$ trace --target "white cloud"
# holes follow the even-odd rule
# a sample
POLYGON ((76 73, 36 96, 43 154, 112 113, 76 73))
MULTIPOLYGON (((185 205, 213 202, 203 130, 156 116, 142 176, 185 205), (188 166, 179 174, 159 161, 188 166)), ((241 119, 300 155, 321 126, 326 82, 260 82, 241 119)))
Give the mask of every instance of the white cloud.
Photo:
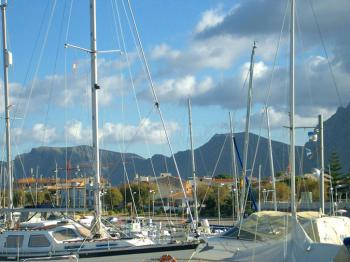
MULTIPOLYGON (((15 82, 10 83, 9 91, 10 99, 10 103, 13 107, 11 112, 19 117, 25 117, 25 113, 40 113, 53 107, 60 108, 74 107, 77 105, 90 105, 91 99, 90 76, 81 68, 79 72, 74 72, 66 76, 62 75, 48 75, 41 79, 34 80, 26 86, 15 82)), ((98 83, 101 88, 99 91, 99 106, 110 106, 122 92, 127 92, 128 88, 128 80, 121 74, 113 69, 118 66, 110 61, 109 65, 104 65, 100 73, 98 83)), ((0 92, 0 112, 4 111, 3 100, 4 102, 3 92, 0 92)), ((83 67, 83 61, 80 61, 81 67, 83 67)), ((4 86, 1 81, 0 87, 4 86)))
MULTIPOLYGON (((154 144, 161 144, 166 143, 165 136, 161 123, 157 122, 152 122, 149 118, 145 118, 137 125, 133 125, 118 123, 114 123, 108 122, 103 125, 99 130, 99 137, 101 142, 106 143, 119 143, 124 142, 128 144, 147 142, 154 144)), ((68 141, 72 142, 76 144, 80 144, 89 143, 91 140, 91 133, 90 128, 84 127, 82 122, 76 120, 68 122, 65 126, 65 136, 67 136, 68 141)), ((166 125, 169 136, 170 136, 179 129, 178 123, 173 122, 167 122, 166 125)))
POLYGON ((156 45, 151 52, 151 58, 153 59, 157 59, 166 58, 175 59, 180 56, 181 52, 179 50, 171 49, 171 47, 166 44, 162 43, 164 44, 156 45))
POLYGON ((218 13, 220 12, 216 9, 216 10, 211 9, 206 11, 202 14, 202 15, 201 19, 196 26, 195 31, 197 33, 198 33, 202 32, 208 28, 213 27, 217 25, 223 21, 224 17, 224 15, 218 13))
POLYGON ((34 125, 32 129, 33 138, 36 140, 41 142, 45 144, 45 143, 49 143, 55 140, 57 136, 56 132, 56 128, 54 127, 45 126, 43 123, 38 123, 34 125))
POLYGON ((90 129, 86 128, 83 127, 83 123, 79 121, 75 120, 74 120, 67 122, 64 127, 64 137, 63 139, 67 138, 68 141, 71 141, 77 144, 87 144, 90 140, 91 142, 91 137, 92 137, 90 129))
MULTIPOLYGON (((150 119, 145 118, 141 120, 138 126, 128 125, 122 124, 106 123, 103 127, 101 131, 101 139, 105 142, 120 142, 131 143, 148 142, 152 144, 162 144, 166 143, 166 138, 161 123, 157 122, 151 122, 150 119)), ((171 136, 174 132, 178 130, 179 128, 178 124, 174 122, 168 122, 166 125, 168 134, 171 136)))
POLYGON ((59 136, 55 127, 53 127, 46 125, 42 123, 35 123, 32 128, 28 129, 20 128, 17 127, 12 129, 12 133, 13 141, 17 144, 35 143, 46 144, 55 143, 59 137, 59 136))
MULTIPOLYGON (((156 86, 156 90, 158 98, 163 102, 175 101, 178 102, 185 100, 190 97, 195 97, 199 95, 203 94, 209 91, 213 86, 213 81, 210 77, 206 77, 202 80, 199 83, 194 75, 187 75, 177 79, 169 79, 156 86)), ((150 93, 145 91, 142 95, 150 98, 150 93)))
MULTIPOLYGON (((305 126, 310 127, 318 125, 318 115, 321 114, 323 115, 324 119, 328 119, 332 115, 335 113, 335 109, 330 109, 323 107, 315 107, 312 111, 305 114, 295 114, 295 126, 300 126, 298 127, 305 126)), ((269 116, 270 128, 274 129, 275 128, 279 129, 284 126, 290 126, 289 119, 289 113, 284 110, 278 110, 273 107, 269 107, 269 116)), ((264 109, 262 109, 259 111, 254 113, 251 118, 251 122, 255 128, 260 128, 261 121, 263 117, 264 122, 262 122, 262 128, 266 130, 266 117, 264 109)), ((245 118, 242 118, 241 121, 242 127, 245 122, 245 118)))
MULTIPOLYGON (((13 128, 12 134, 13 140, 16 145, 34 145, 38 143, 41 145, 50 146, 65 143, 77 145, 86 144, 91 144, 92 138, 91 128, 85 125, 80 121, 76 120, 72 120, 65 123, 63 130, 57 130, 57 128, 39 123, 34 124, 31 128, 13 128)), ((143 118, 138 125, 133 125, 129 124, 106 122, 99 130, 100 143, 107 143, 110 145, 118 145, 119 143, 134 144, 143 143, 147 142, 151 144, 164 144, 167 142, 164 130, 162 124, 159 122, 154 122, 147 118, 143 118)), ((179 130, 179 126, 176 122, 170 121, 165 123, 169 137, 179 130)))
MULTIPOLYGON (((268 67, 263 61, 259 61, 254 63, 253 76, 253 80, 256 80, 260 78, 265 77, 268 72, 268 67)), ((247 77, 247 74, 249 77, 250 62, 246 62, 242 67, 241 71, 242 71, 241 75, 241 79, 242 83, 244 82, 247 77)))

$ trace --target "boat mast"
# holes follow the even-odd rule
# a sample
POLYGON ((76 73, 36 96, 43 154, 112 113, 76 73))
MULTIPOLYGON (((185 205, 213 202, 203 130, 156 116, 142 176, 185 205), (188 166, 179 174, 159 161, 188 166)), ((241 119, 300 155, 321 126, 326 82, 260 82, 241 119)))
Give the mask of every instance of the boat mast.
POLYGON ((295 43, 294 39, 295 29, 295 0, 291 0, 291 5, 290 28, 290 159, 289 164, 291 180, 291 210, 292 216, 296 221, 296 209, 295 192, 296 194, 295 187, 295 121, 294 117, 295 113, 295 89, 294 85, 295 71, 294 73, 295 65, 294 61, 295 51, 295 43))
POLYGON ((4 88, 5 110, 5 114, 6 136, 6 150, 7 158, 8 190, 8 208, 11 211, 8 213, 7 222, 9 227, 13 227, 13 220, 12 213, 11 209, 13 209, 13 181, 11 153, 10 127, 10 111, 8 83, 8 68, 12 63, 12 54, 8 51, 7 46, 7 35, 6 16, 6 12, 7 2, 6 0, 1 4, 2 20, 3 46, 3 54, 4 76, 4 88))
POLYGON ((319 130, 320 140, 319 144, 320 154, 320 178, 320 198, 321 206, 320 206, 322 214, 326 213, 325 212, 324 192, 324 169, 325 171, 324 164, 324 138, 323 131, 324 133, 323 124, 323 116, 321 113, 318 117, 319 121, 319 130))
POLYGON ((247 167, 248 147, 249 143, 249 139, 250 119, 251 110, 252 98, 252 87, 253 77, 254 61, 254 57, 256 45, 255 41, 252 48, 251 59, 250 59, 249 80, 248 97, 247 106, 246 119, 245 128, 244 147, 243 166, 242 175, 243 181, 243 185, 241 191, 241 201, 240 205, 241 209, 241 215, 243 218, 244 210, 246 185, 247 167))
POLYGON ((197 229, 199 221, 197 220, 199 219, 198 215, 198 211, 197 206, 198 208, 197 194, 197 190, 196 171, 195 161, 194 150, 193 136, 192 129, 192 119, 191 102, 189 97, 188 100, 188 106, 189 122, 190 142, 191 146, 191 150, 192 170, 192 174, 194 183, 193 186, 194 192, 193 190, 194 206, 195 224, 194 223, 195 229, 197 229))
POLYGON ((275 173, 274 168, 273 155, 271 137, 270 126, 269 117, 268 108, 267 106, 265 111, 266 113, 267 126, 268 136, 269 152, 269 156, 270 164, 271 174, 273 189, 273 197, 274 211, 277 211, 277 205, 276 188, 275 173))
POLYGON ((235 151, 234 140, 234 133, 232 119, 230 111, 229 113, 230 128, 231 144, 231 160, 233 176, 233 182, 234 198, 236 198, 231 201, 236 204, 233 204, 233 225, 235 222, 235 210, 236 208, 236 216, 239 223, 240 215, 239 201, 238 190, 238 186, 237 171, 237 167, 235 151))
POLYGON ((90 24, 91 48, 90 52, 91 60, 91 79, 92 101, 92 130, 93 148, 95 160, 94 166, 95 170, 94 193, 94 201, 95 221, 95 225, 93 230, 96 235, 101 235, 101 213, 102 209, 101 202, 101 196, 100 173, 99 145, 98 125, 99 121, 98 116, 98 93, 99 87, 97 83, 98 76, 97 75, 97 48, 96 25, 96 0, 90 0, 90 24))
POLYGON ((258 172, 258 212, 262 211, 261 210, 261 165, 259 165, 258 172))

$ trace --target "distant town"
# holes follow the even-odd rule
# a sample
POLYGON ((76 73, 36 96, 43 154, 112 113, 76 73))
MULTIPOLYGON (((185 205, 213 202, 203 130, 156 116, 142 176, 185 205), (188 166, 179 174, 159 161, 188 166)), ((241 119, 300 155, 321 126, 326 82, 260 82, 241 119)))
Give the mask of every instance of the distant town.
MULTIPOLYGON (((120 185, 113 186, 107 180, 102 179, 102 189, 103 208, 106 214, 120 213, 130 215, 159 215, 166 212, 171 215, 187 216, 188 212, 186 208, 186 200, 193 207, 194 180, 191 178, 184 180, 170 173, 161 173, 157 177, 135 174, 132 180, 125 179, 120 185)), ((61 179, 57 178, 30 177, 18 179, 15 184, 14 203, 16 207, 54 207, 82 208, 92 211, 94 203, 94 183, 93 177, 61 179)), ((233 200, 233 193, 241 188, 242 180, 235 181, 231 174, 220 174, 213 177, 196 177, 198 204, 198 208, 201 214, 206 217, 215 216, 227 217, 231 216, 235 207, 233 200)), ((309 173, 297 178, 297 197, 300 209, 311 210, 317 210, 319 206, 319 181, 316 175, 309 173)), ((255 176, 250 178, 251 197, 249 199, 250 204, 246 212, 253 212, 254 207, 253 203, 265 209, 273 210, 272 199, 272 177, 265 177, 259 182, 255 176)), ((334 176, 325 173, 325 181, 326 201, 331 201, 332 196, 336 203, 347 205, 349 195, 348 194, 350 186, 348 176, 337 177, 337 162, 332 167, 334 176)), ((278 204, 280 210, 289 210, 290 187, 289 186, 290 180, 287 173, 276 173, 276 193, 278 204)))

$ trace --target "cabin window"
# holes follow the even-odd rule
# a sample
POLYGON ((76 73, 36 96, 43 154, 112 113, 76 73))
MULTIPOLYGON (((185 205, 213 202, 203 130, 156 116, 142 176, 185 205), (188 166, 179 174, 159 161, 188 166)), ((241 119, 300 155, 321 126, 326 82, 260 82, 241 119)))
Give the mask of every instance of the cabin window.
POLYGON ((18 248, 22 247, 23 241, 24 236, 22 235, 9 235, 6 239, 6 241, 4 247, 7 248, 18 248))
POLYGON ((53 235, 55 239, 59 241, 63 241, 77 238, 79 237, 77 233, 73 230, 69 228, 68 228, 53 232, 53 235))
POLYGON ((31 235, 29 241, 28 246, 31 247, 48 247, 50 246, 50 242, 45 235, 41 234, 42 235, 31 235))

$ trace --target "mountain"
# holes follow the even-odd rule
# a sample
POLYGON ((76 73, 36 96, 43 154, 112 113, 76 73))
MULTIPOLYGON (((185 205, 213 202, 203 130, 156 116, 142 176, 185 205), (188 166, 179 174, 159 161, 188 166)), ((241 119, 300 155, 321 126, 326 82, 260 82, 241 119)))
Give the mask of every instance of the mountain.
MULTIPOLYGON (((331 153, 336 152, 339 157, 340 161, 342 165, 342 172, 347 173, 350 169, 350 160, 349 162, 350 151, 350 104, 346 107, 339 107, 336 112, 328 119, 324 123, 324 152, 325 168, 328 169, 328 165, 330 160, 331 153)), ((304 157, 304 169, 307 173, 313 168, 319 166, 318 159, 317 144, 313 142, 307 142, 305 146, 313 151, 313 157, 311 160, 304 157)))
MULTIPOLYGON (((91 161, 93 152, 91 146, 78 146, 74 147, 63 148, 53 147, 44 147, 34 148, 28 153, 21 154, 15 158, 15 177, 20 178, 34 176, 53 177, 56 163, 60 171, 57 175, 62 178, 79 176, 89 176, 93 175, 91 161), (70 171, 66 175, 67 159, 69 159, 69 163, 70 171), (79 171, 75 170, 77 165, 79 165, 79 171)), ((195 150, 195 156, 198 176, 208 176, 226 173, 231 173, 230 139, 228 134, 216 134, 206 143, 195 150), (219 159, 221 149, 222 151, 221 155, 219 159)), ((135 154, 128 153, 124 155, 125 161, 125 167, 130 179, 134 179, 135 173, 145 176, 154 176, 152 165, 157 176, 163 172, 169 172, 176 176, 176 170, 172 158, 161 155, 154 155, 151 159, 147 159, 135 154)), ((120 153, 106 150, 101 150, 102 175, 115 185, 123 182, 124 176, 124 170, 122 162, 122 156, 120 153)), ((288 162, 288 148, 286 144, 279 142, 273 141, 272 144, 274 152, 275 164, 275 168, 276 172, 285 170, 288 162)), ((181 176, 184 178, 191 176, 191 165, 190 150, 177 152, 175 156, 181 176)), ((270 174, 267 150, 267 139, 262 137, 261 138, 255 166, 257 171, 258 165, 262 164, 262 172, 265 176, 270 174)), ((258 138, 256 134, 251 134, 250 138, 248 158, 248 166, 251 166, 258 138)), ((244 134, 242 133, 235 134, 238 150, 242 154, 244 134)))
MULTIPOLYGON (((14 161, 15 178, 19 178, 40 175, 47 177, 53 176, 56 162, 60 170, 58 177, 66 178, 66 159, 68 159, 71 167, 80 166, 80 172, 73 168, 67 176, 89 176, 93 175, 91 166, 92 150, 91 146, 77 146, 68 148, 46 147, 33 148, 30 152, 17 156, 14 161)), ((347 158, 350 154, 350 104, 346 108, 340 107, 334 115, 324 122, 325 165, 327 166, 332 151, 336 151, 343 166, 343 172, 347 172, 350 168, 350 162, 347 158)), ((198 176, 208 176, 226 173, 231 173, 230 140, 228 134, 215 134, 208 142, 195 149, 195 157, 198 176), (220 157, 221 148, 222 152, 220 157)), ((128 153, 124 155, 125 167, 130 179, 134 179, 135 173, 144 176, 154 176, 166 171, 176 175, 176 170, 172 158, 157 154, 148 159, 142 157, 136 154, 128 153)), ((105 150, 101 150, 102 175, 115 185, 124 181, 124 170, 121 153, 105 150)), ((272 141, 275 172, 286 171, 288 163, 288 145, 282 142, 272 141)), ((314 151, 313 158, 309 160, 302 152, 303 148, 299 146, 296 149, 297 160, 296 165, 297 174, 300 174, 300 159, 303 154, 303 172, 310 172, 312 168, 317 167, 317 143, 308 141, 304 146, 314 151)), ((258 165, 262 165, 262 176, 270 176, 267 139, 261 136, 253 175, 257 176, 258 165)), ((180 174, 184 178, 191 177, 191 165, 190 150, 175 153, 180 174)), ((248 167, 251 167, 255 152, 258 136, 250 133, 248 160, 248 167)), ((244 133, 236 133, 235 137, 239 153, 242 157, 244 133)))

